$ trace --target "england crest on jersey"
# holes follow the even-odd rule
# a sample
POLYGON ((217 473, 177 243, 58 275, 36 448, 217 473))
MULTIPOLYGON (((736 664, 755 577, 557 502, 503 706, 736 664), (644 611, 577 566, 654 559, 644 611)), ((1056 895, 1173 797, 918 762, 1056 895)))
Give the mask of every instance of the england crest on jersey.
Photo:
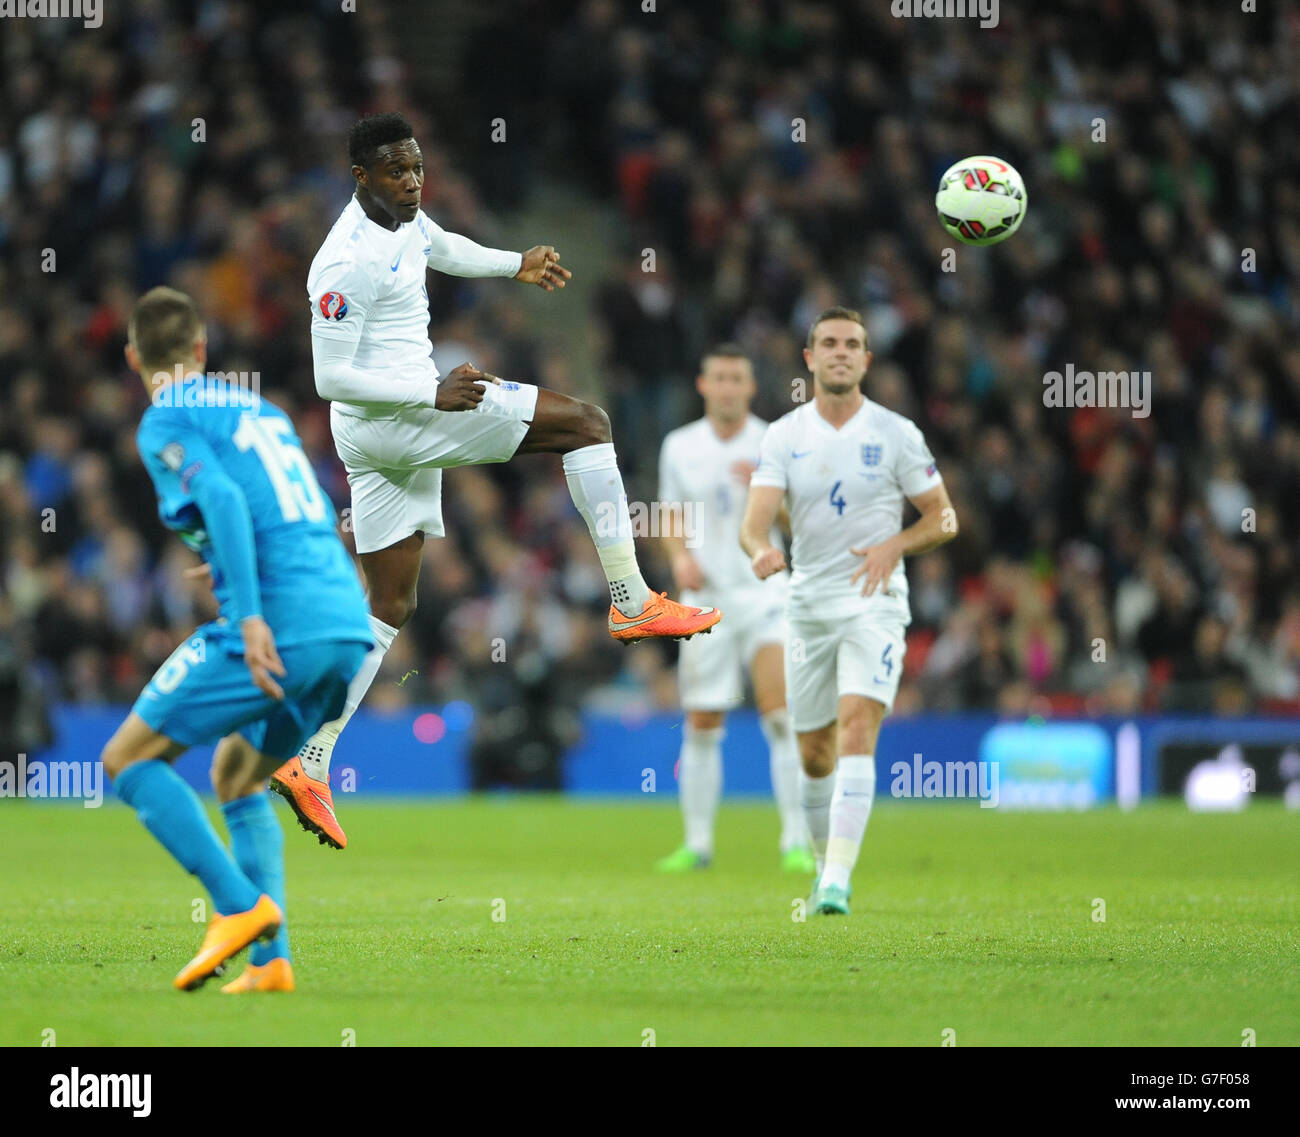
POLYGON ((877 466, 881 463, 882 457, 882 444, 878 443, 871 444, 863 444, 861 450, 863 464, 868 467, 877 466))

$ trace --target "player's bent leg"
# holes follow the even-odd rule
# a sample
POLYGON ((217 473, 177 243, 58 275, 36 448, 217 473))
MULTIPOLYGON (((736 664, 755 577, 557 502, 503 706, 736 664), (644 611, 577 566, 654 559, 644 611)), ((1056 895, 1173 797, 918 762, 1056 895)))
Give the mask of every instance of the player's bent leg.
POLYGON ((136 811, 143 824, 185 870, 198 877, 210 894, 216 912, 230 912, 230 916, 214 915, 198 955, 177 976, 173 984, 181 990, 193 990, 221 969, 225 961, 259 937, 273 935, 282 919, 279 907, 247 878, 221 843, 196 795, 169 763, 188 746, 161 734, 134 709, 104 749, 101 759, 119 797, 136 811))
POLYGON ((280 908, 284 919, 272 940, 253 944, 248 966, 236 979, 222 987, 223 993, 293 991, 294 983, 289 946, 284 865, 283 860, 284 836, 267 791, 268 775, 280 766, 279 760, 264 756, 244 737, 236 734, 225 737, 216 747, 211 778, 231 839, 231 850, 238 865, 260 891, 270 896, 280 908))
POLYGON ((609 418, 603 408, 539 386, 537 400, 532 420, 516 453, 565 453, 589 446, 612 442, 612 435, 609 418))
POLYGON ((627 499, 611 438, 608 416, 598 407, 546 389, 539 389, 533 420, 515 453, 561 453, 568 487, 575 505, 587 524, 612 593, 608 624, 610 634, 624 644, 655 637, 686 639, 711 629, 723 615, 715 609, 690 607, 651 592, 638 567, 627 499))
POLYGON ((685 831, 685 841, 682 847, 655 863, 656 872, 679 873, 708 868, 712 864, 714 826, 722 784, 721 744, 724 734, 725 712, 692 710, 687 712, 678 767, 679 794, 685 831))
POLYGON ((779 846, 782 871, 812 875, 817 870, 810 844, 800 799, 800 764, 785 698, 783 647, 782 642, 767 642, 758 647, 751 664, 751 677, 761 726, 769 751, 770 774, 781 827, 779 846))
POLYGON ((347 837, 337 817, 329 783, 329 771, 338 738, 366 694, 380 668, 385 655, 399 631, 415 611, 424 539, 423 531, 409 535, 383 549, 359 554, 371 611, 370 624, 374 644, 348 688, 346 701, 341 716, 325 724, 303 745, 302 749, 271 776, 271 789, 287 799, 303 829, 316 836, 321 844, 341 850, 347 846, 347 837))

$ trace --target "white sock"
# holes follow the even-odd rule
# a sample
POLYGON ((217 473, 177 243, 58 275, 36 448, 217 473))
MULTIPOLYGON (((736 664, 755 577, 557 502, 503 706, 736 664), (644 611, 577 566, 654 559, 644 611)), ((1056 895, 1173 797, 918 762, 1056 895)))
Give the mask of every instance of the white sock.
POLYGON ((610 586, 612 602, 624 616, 632 617, 640 614, 651 595, 637 564, 633 534, 626 494, 612 443, 602 443, 580 448, 563 455, 563 466, 572 500, 586 522, 610 586))
POLYGON ((306 776, 328 783, 330 765, 335 744, 340 734, 360 704, 376 675, 387 651, 398 633, 398 629, 393 628, 370 614, 368 618, 375 645, 366 656, 359 670, 350 683, 343 712, 339 718, 323 725, 305 744, 298 755, 306 776))
POLYGON ((687 724, 684 728, 678 776, 680 801, 685 827, 685 845, 694 852, 711 857, 713 850, 714 824, 722 786, 721 744, 725 733, 724 728, 696 729, 687 724))
POLYGON ((781 823, 780 850, 783 854, 793 847, 808 845, 808 836, 800 799, 799 763, 787 708, 778 708, 761 716, 760 724, 769 749, 771 781, 781 823))
POLYGON ((821 886, 834 885, 847 889, 867 825, 874 796, 876 776, 873 756, 853 755, 841 757, 838 762, 835 791, 830 810, 830 834, 827 848, 825 869, 820 879, 821 886))
POLYGON ((801 767, 800 774, 800 800, 811 845, 817 864, 819 877, 824 865, 830 828, 830 812, 836 777, 835 772, 820 778, 810 776, 801 767))

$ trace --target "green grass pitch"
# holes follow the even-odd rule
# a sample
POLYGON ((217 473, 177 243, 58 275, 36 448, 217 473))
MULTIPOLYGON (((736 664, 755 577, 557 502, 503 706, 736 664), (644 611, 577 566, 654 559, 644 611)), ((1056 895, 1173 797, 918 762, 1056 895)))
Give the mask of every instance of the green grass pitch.
POLYGON ((6 869, 0 893, 0 1044, 36 1046, 51 1029, 57 1044, 233 1045, 554 1044, 940 1044, 950 1029, 957 1044, 1239 1044, 1249 1028, 1260 1045, 1300 1044, 1300 822, 1276 804, 1256 802, 1240 815, 1193 815, 1178 803, 1074 814, 1006 813, 959 803, 878 803, 856 874, 852 917, 791 919, 808 883, 776 871, 775 812, 767 803, 726 804, 720 814, 715 868, 683 878, 656 877, 648 866, 679 841, 678 813, 666 802, 588 802, 544 797, 376 804, 343 797, 338 804, 351 844, 343 854, 323 849, 295 827, 283 804, 297 992, 287 996, 225 996, 215 981, 191 996, 172 991, 169 980, 197 948, 203 929, 190 918, 198 885, 175 867, 126 808, 0 802, 6 869))

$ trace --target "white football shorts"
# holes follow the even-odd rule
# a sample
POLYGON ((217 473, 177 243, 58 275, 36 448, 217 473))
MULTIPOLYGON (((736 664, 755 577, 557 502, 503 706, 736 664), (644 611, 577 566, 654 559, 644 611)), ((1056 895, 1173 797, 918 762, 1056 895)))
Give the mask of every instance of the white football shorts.
POLYGON ((678 673, 681 701, 684 711, 725 711, 743 703, 746 676, 759 649, 766 644, 783 644, 786 638, 786 577, 773 578, 756 588, 717 593, 684 592, 680 599, 686 605, 717 607, 724 615, 708 634, 699 634, 680 644, 678 673))
POLYGON ((362 419, 331 408, 331 428, 338 454, 345 467, 351 489, 352 523, 358 554, 383 550, 419 530, 438 537, 445 534, 441 509, 441 468, 502 462, 512 457, 526 434, 536 409, 538 386, 525 383, 486 384, 484 398, 473 410, 458 412, 441 411, 425 407, 407 409, 390 418, 362 419))
POLYGON ((866 696, 883 704, 890 711, 899 685, 906 648, 904 624, 865 614, 834 620, 791 620, 786 642, 785 667, 787 701, 793 728, 796 732, 818 730, 838 719, 838 697, 849 694, 866 696))

